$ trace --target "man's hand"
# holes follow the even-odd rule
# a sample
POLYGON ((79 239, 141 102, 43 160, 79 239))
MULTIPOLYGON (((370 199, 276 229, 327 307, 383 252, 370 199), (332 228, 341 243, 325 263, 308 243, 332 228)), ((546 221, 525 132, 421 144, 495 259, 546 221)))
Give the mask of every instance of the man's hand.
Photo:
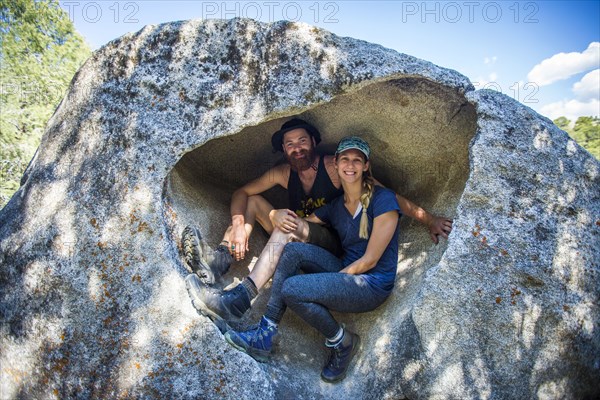
POLYGON ((429 226, 430 236, 432 241, 436 244, 438 244, 438 236, 441 236, 446 239, 452 230, 452 225, 453 221, 444 217, 440 217, 434 216, 429 226))
POLYGON ((272 210, 269 215, 269 217, 274 228, 277 228, 283 232, 287 233, 294 232, 298 227, 297 219, 298 217, 294 212, 288 209, 281 209, 277 210, 272 210))
POLYGON ((245 253, 249 250, 248 245, 248 239, 246 231, 243 225, 233 225, 231 234, 230 238, 231 242, 229 245, 230 247, 229 249, 236 261, 244 259, 245 253))

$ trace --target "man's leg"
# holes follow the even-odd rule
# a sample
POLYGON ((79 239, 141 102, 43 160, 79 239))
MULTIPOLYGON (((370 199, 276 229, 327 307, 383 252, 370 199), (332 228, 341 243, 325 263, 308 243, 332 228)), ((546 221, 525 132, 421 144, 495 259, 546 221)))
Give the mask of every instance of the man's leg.
MULTIPOLYGON (((208 316, 220 326, 226 326, 225 321, 241 317, 251 306, 251 301, 257 296, 259 288, 263 286, 273 274, 285 245, 291 240, 293 234, 275 229, 257 261, 251 274, 242 280, 240 284, 229 290, 219 290, 203 284, 196 274, 190 274, 186 279, 186 286, 194 307, 202 313, 208 316), (257 280, 258 284, 253 280, 252 274, 257 280)), ((306 221, 300 221, 298 229, 307 228, 306 221)))
MULTIPOLYGON (((192 271, 198 275, 205 284, 211 285, 223 275, 227 272, 233 260, 229 243, 232 228, 231 224, 226 231, 223 240, 214 250, 203 240, 199 229, 189 226, 184 229, 182 237, 182 244, 186 263, 191 267, 192 271)), ((248 238, 252 232, 254 223, 257 220, 267 232, 271 232, 273 228, 269 218, 269 213, 273 208, 271 204, 261 196, 257 195, 249 197, 245 217, 245 228, 248 238)))
POLYGON ((339 257, 343 254, 339 237, 331 229, 318 224, 307 222, 303 219, 299 219, 297 229, 291 233, 286 233, 279 230, 275 229, 248 277, 252 280, 257 290, 260 290, 273 275, 279 263, 280 257, 286 244, 292 241, 297 242, 310 243, 320 247, 339 257))
POLYGON ((186 278, 186 286, 195 308, 215 321, 220 328, 227 325, 224 321, 241 317, 251 306, 251 302, 258 294, 259 289, 273 276, 281 255, 286 244, 293 240, 302 241, 309 239, 312 225, 303 220, 299 220, 297 230, 292 233, 285 233, 279 230, 275 229, 255 265, 251 274, 243 279, 241 283, 232 289, 224 291, 210 287, 201 283, 199 278, 193 274, 186 278))
POLYGON ((330 229, 299 219, 296 231, 287 234, 275 228, 255 265, 250 275, 243 279, 239 285, 232 289, 225 291, 212 288, 202 284, 199 279, 191 276, 186 279, 189 294, 193 301, 194 306, 204 314, 221 323, 225 319, 238 318, 246 312, 251 306, 251 302, 257 295, 259 290, 274 274, 285 245, 291 241, 309 242, 324 248, 340 257, 341 245, 337 236, 330 229))
POLYGON ((298 228, 293 233, 286 233, 278 229, 274 229, 267 243, 263 249, 251 272, 248 277, 250 278, 258 290, 262 288, 274 274, 284 248, 291 241, 305 242, 309 234, 309 226, 307 222, 302 219, 298 219, 298 228))
MULTIPOLYGON (((196 274, 190 274, 186 279, 186 287, 195 308, 212 319, 222 331, 227 328, 226 320, 240 317, 251 307, 251 301, 258 293, 257 286, 250 277, 246 277, 241 283, 231 290, 224 291, 207 286, 206 282, 202 282, 196 274)), ((251 196, 248 203, 246 221, 250 222, 259 221, 268 233, 274 231, 268 215, 273 208, 262 196, 251 196)), ((268 249, 272 247, 276 249, 277 260, 283 248, 272 244, 276 241, 287 243, 291 234, 284 234, 289 237, 282 237, 282 232, 277 230, 277 234, 273 235, 266 247, 267 251, 263 250, 261 257, 269 257, 268 249)), ((231 258, 230 249, 221 244, 214 253, 225 254, 231 258)), ((246 223, 246 230, 249 235, 252 231, 252 224, 246 223)), ((231 226, 226 233, 224 240, 227 240, 231 230, 231 226)), ((262 268, 269 268, 271 263, 265 263, 264 258, 262 263, 267 266, 262 268)), ((303 220, 298 229, 306 226, 303 220)), ((274 271, 276 263, 271 267, 274 271)), ((270 271, 267 281, 272 274, 270 271)), ((265 280, 260 286, 264 285, 265 280)))
POLYGON ((225 334, 226 340, 237 349, 245 352, 260 361, 266 361, 271 353, 273 343, 278 331, 278 325, 285 311, 285 305, 281 292, 285 281, 290 277, 298 274, 301 270, 307 273, 330 272, 337 272, 343 268, 341 260, 326 250, 314 245, 303 243, 294 242, 286 244, 274 275, 270 299, 265 313, 258 325, 245 331, 228 330, 225 334))

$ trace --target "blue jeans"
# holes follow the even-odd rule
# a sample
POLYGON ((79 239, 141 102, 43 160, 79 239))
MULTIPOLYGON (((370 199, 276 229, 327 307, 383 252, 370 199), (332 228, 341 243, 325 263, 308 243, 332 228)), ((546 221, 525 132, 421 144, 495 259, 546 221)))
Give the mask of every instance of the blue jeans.
POLYGON ((341 312, 350 312, 354 313, 371 311, 383 303, 387 297, 378 293, 370 287, 362 275, 352 275, 338 272, 343 268, 342 261, 327 251, 317 246, 305 243, 292 242, 286 245, 279 261, 273 280, 271 296, 265 316, 278 323, 281 319, 287 306, 295 312, 308 323, 328 338, 334 337, 340 327, 339 323, 334 319, 329 310, 341 312), (299 276, 300 270, 306 273, 299 276))

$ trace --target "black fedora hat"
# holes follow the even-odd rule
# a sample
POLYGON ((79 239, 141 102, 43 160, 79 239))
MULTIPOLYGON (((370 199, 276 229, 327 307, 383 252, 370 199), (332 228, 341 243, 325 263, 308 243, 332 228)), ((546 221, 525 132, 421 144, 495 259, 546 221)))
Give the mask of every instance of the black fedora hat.
POLYGON ((286 132, 296 129, 304 129, 315 139, 315 143, 319 144, 321 140, 320 132, 314 126, 303 120, 298 118, 293 118, 282 125, 280 130, 276 131, 272 136, 272 140, 271 140, 274 151, 283 151, 283 137, 286 132))

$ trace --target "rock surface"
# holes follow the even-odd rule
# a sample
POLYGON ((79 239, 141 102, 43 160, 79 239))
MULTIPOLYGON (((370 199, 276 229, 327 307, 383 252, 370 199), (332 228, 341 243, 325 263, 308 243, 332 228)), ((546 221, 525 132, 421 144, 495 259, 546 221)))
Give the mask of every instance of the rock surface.
MULTIPOLYGON (((188 21, 152 26, 109 43, 93 55, 74 78, 71 89, 48 124, 41 146, 23 178, 22 187, 0 213, 0 265, 0 398, 327 398, 592 398, 600 396, 599 256, 600 252, 600 164, 548 120, 515 101, 494 91, 474 91, 468 79, 456 72, 369 43, 337 36, 307 25, 283 22, 268 24, 238 19, 226 21, 188 21), (359 133, 372 144, 375 175, 381 181, 431 211, 455 218, 454 230, 447 242, 434 246, 424 227, 403 219, 396 289, 388 301, 373 313, 338 316, 363 337, 363 346, 346 380, 334 386, 320 382, 319 373, 325 355, 321 337, 290 312, 281 324, 282 341, 272 362, 262 365, 227 345, 213 324, 193 310, 182 282, 188 272, 179 253, 181 232, 187 223, 199 224, 210 243, 217 243, 228 221, 228 201, 234 188, 255 177, 280 160, 269 151, 270 135, 288 118, 297 114, 316 124, 323 132, 322 150, 331 149, 342 136, 359 133)), ((254 312, 239 324, 251 323, 264 309, 268 287, 254 304, 254 312)), ((227 281, 247 274, 248 263, 236 263, 227 281)), ((256 256, 267 237, 257 233, 250 244, 256 256)), ((267 194, 276 205, 283 206, 281 190, 267 194)))

